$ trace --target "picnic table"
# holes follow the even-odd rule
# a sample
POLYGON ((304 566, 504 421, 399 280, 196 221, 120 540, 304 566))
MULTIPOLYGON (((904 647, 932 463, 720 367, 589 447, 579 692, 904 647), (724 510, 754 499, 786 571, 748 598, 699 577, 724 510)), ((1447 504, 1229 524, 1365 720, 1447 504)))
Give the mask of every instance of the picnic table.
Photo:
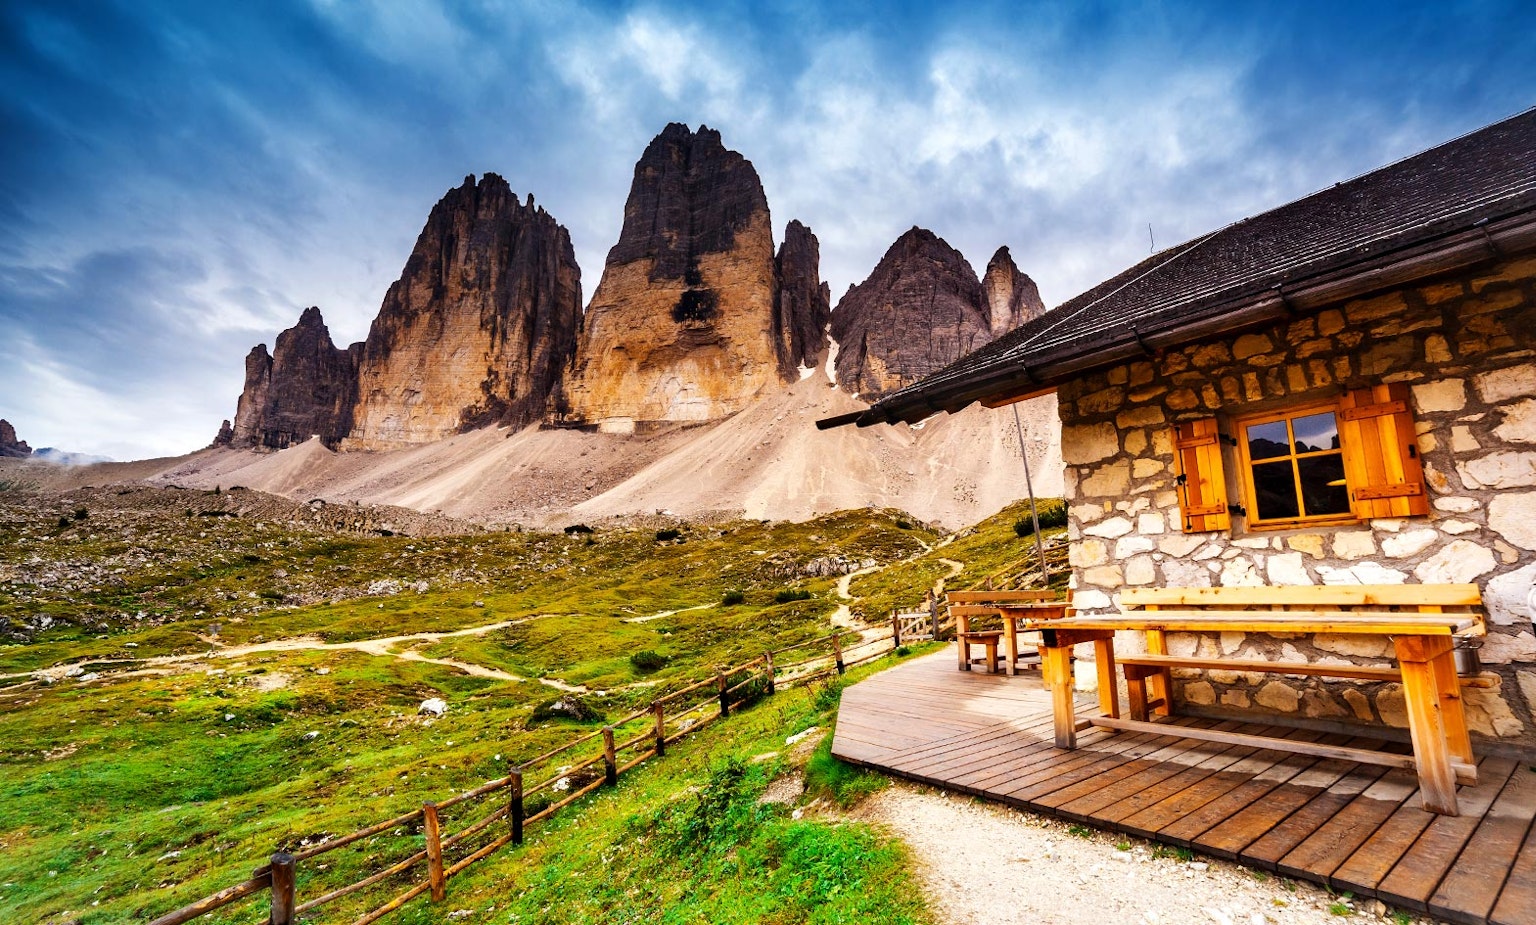
POLYGON ((1118 614, 1039 617, 1030 606, 997 604, 1004 615, 1015 618, 1017 630, 1040 631, 1043 678, 1052 695, 1056 745, 1075 749, 1077 730, 1093 726, 1254 746, 1417 770, 1425 810, 1456 816, 1456 783, 1475 783, 1476 772, 1453 654, 1456 639, 1486 632, 1481 615, 1468 608, 1481 601, 1475 586, 1355 586, 1349 589, 1293 588, 1152 589, 1139 596, 1126 591, 1121 604, 1147 608, 1118 614), (1169 673, 1172 668, 1208 668, 1402 682, 1413 754, 1409 755, 1151 722, 1148 713, 1172 714, 1169 673), (1391 637, 1397 666, 1365 666, 1169 655, 1164 637, 1167 632, 1224 633, 1364 634, 1391 637), (1088 641, 1094 645, 1102 716, 1079 720, 1073 710, 1072 648, 1088 641), (1148 654, 1123 657, 1131 718, 1120 718, 1114 644, 1117 630, 1146 633, 1148 654), (1256 605, 1272 609, 1233 609, 1256 605))
POLYGON ((946 604, 949 615, 954 620, 960 670, 971 670, 971 646, 978 644, 984 647, 983 665, 990 674, 998 671, 999 647, 1004 651, 1003 666, 1007 675, 1017 675, 1020 656, 1020 623, 1027 620, 1041 621, 1062 618, 1070 611, 1070 599, 1048 590, 998 591, 947 592, 946 604), (972 628, 972 619, 996 618, 1000 624, 997 630, 977 630, 972 628))

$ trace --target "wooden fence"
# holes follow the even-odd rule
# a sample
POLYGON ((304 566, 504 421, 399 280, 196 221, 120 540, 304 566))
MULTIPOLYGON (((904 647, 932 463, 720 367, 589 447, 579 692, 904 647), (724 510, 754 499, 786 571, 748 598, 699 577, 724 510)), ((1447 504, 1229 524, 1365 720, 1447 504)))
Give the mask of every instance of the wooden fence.
POLYGON ((288 925, 328 904, 424 866, 424 878, 355 920, 352 925, 370 925, 425 893, 435 902, 445 901, 448 881, 463 870, 509 845, 522 845, 525 830, 599 788, 615 786, 620 776, 648 759, 664 756, 670 744, 783 687, 807 684, 891 653, 902 644, 900 630, 845 645, 842 631, 765 653, 654 700, 648 706, 521 764, 506 776, 347 834, 295 851, 278 851, 248 879, 153 920, 149 925, 179 925, 266 890, 270 894, 270 925, 288 925), (395 830, 419 825, 425 847, 361 879, 300 901, 298 883, 301 863, 395 830), (445 813, 494 800, 495 807, 451 834, 445 834, 445 813), (594 752, 565 765, 556 763, 585 748, 594 752), (784 663, 779 658, 792 652, 801 660, 784 663))

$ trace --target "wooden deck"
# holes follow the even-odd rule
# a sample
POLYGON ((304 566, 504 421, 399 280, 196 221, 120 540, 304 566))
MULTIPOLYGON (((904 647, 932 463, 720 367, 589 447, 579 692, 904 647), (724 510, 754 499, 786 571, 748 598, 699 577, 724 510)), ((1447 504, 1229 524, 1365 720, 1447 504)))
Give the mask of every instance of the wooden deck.
MULTIPOLYGON (((1536 925, 1536 767, 1507 758, 1480 758, 1478 785, 1459 789, 1462 816, 1438 816, 1420 809, 1415 775, 1409 771, 1267 750, 1092 728, 1080 733, 1076 751, 1057 750, 1052 743, 1052 704, 1034 672, 1013 677, 958 671, 949 649, 875 675, 843 692, 833 747, 835 756, 892 774, 1010 805, 1184 847, 1460 923, 1476 925, 1536 925)), ((1181 717, 1182 724, 1368 747, 1405 749, 1368 739, 1181 717)), ((1077 707, 1084 717, 1096 709, 1096 698, 1084 696, 1077 707)))

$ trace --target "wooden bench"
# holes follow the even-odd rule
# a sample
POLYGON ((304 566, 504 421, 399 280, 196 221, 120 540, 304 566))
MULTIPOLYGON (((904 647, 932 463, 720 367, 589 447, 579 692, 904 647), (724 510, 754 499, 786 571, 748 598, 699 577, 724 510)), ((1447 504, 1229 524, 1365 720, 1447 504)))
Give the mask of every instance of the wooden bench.
POLYGON ((983 664, 989 673, 996 673, 999 665, 999 646, 1006 641, 1004 666, 1007 674, 1014 675, 1018 670, 1020 656, 1016 616, 1006 616, 999 605, 1008 604, 1034 608, 1047 604, 1047 613, 1036 610, 1035 617, 1048 618, 1056 604, 1061 606, 1058 615, 1064 615, 1067 602, 1058 592, 1047 590, 994 591, 982 590, 949 592, 945 596, 946 612, 956 628, 956 640, 960 670, 972 670, 971 645, 981 645, 984 651, 983 664), (972 630, 970 621, 979 618, 998 618, 1000 629, 972 630))
POLYGON ((1046 680, 1057 703, 1057 744, 1073 748, 1079 723, 1071 712, 1070 646, 1091 640, 1096 644, 1104 716, 1088 720, 1088 725, 1279 749, 1358 762, 1417 769, 1425 810, 1456 815, 1456 782, 1475 783, 1476 773, 1452 651, 1456 637, 1484 635, 1480 595, 1475 585, 1355 586, 1132 589, 1122 593, 1120 603, 1128 611, 1115 615, 1069 617, 1032 627, 1043 629, 1046 680), (1169 725, 1150 721, 1150 714, 1171 714, 1171 670, 1175 668, 1216 669, 1402 682, 1413 752, 1412 756, 1169 725), (1166 644, 1169 632, 1378 635, 1391 637, 1397 664, 1374 666, 1171 655, 1166 644), (1145 633, 1148 654, 1118 658, 1126 679, 1130 719, 1118 717, 1113 634, 1126 630, 1145 633), (1101 686, 1112 685, 1107 699, 1101 686))

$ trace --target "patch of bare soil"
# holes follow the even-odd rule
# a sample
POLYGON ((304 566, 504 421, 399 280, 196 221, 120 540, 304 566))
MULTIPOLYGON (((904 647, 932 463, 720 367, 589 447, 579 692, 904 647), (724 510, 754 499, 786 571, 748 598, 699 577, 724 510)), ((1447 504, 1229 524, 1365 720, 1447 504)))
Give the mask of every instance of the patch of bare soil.
POLYGON ((1021 812, 955 795, 898 782, 864 801, 851 812, 855 819, 874 823, 899 836, 910 850, 926 895, 940 922, 956 925, 1047 925, 1090 922, 1114 925, 1326 925, 1342 923, 1435 922, 1423 917, 1392 918, 1393 911, 1375 901, 1346 899, 1309 885, 1208 857, 1181 857, 1170 848, 1021 812))

